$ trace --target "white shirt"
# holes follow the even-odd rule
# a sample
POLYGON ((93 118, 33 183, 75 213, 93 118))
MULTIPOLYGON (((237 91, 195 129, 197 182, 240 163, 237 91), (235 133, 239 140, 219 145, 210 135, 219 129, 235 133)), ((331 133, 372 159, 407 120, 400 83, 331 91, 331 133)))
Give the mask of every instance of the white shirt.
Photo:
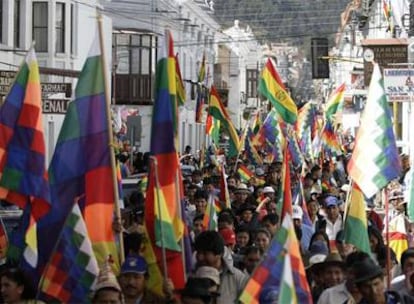
POLYGON ((328 236, 330 241, 331 240, 335 240, 336 238, 337 233, 342 229, 342 217, 343 216, 339 215, 334 224, 327 218, 326 219, 326 233, 328 236))
MULTIPOLYGON (((353 299, 352 295, 350 294, 345 285, 345 283, 341 283, 341 284, 336 285, 323 291, 318 300, 317 304, 329 304, 336 303, 340 304, 350 299, 354 300, 353 299)), ((351 302, 348 303, 355 303, 355 301, 351 302)))

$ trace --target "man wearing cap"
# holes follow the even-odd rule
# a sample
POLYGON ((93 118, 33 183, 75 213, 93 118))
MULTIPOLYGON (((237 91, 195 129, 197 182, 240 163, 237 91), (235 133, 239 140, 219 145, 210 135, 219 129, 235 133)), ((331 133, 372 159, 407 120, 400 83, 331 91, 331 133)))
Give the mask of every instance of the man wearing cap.
POLYGON ((355 276, 352 268, 353 264, 366 258, 370 258, 368 254, 363 252, 354 252, 347 256, 345 263, 346 280, 343 282, 327 289, 323 291, 317 303, 318 304, 343 303, 359 303, 362 297, 354 282, 355 276))
POLYGON ((300 234, 301 236, 300 240, 302 248, 303 249, 307 249, 309 246, 310 240, 314 232, 312 228, 312 227, 303 224, 303 212, 302 208, 298 205, 294 205, 292 208, 292 217, 295 229, 296 230, 300 230, 300 234))
POLYGON ((325 259, 322 263, 318 263, 318 267, 317 267, 320 277, 319 284, 319 288, 314 291, 312 295, 315 303, 319 300, 321 293, 325 290, 336 285, 343 283, 345 279, 345 265, 341 257, 338 253, 334 252, 335 253, 329 253, 325 259))
POLYGON ((370 258, 366 258, 353 264, 354 282, 362 296, 362 300, 358 303, 363 304, 386 304, 409 303, 413 302, 406 302, 403 297, 396 292, 392 291, 387 291, 385 287, 384 280, 384 276, 382 268, 378 265, 370 258))
POLYGON ((320 295, 324 289, 322 275, 321 270, 323 269, 320 267, 326 258, 329 253, 329 249, 327 246, 326 242, 319 240, 315 240, 311 245, 309 249, 309 259, 305 260, 305 264, 307 262, 306 272, 308 279, 310 283, 312 296, 314 302, 315 304, 320 295))
POLYGON ((109 261, 107 261, 100 270, 95 287, 92 300, 92 304, 106 304, 104 303, 121 304, 122 302, 122 293, 121 288, 118 282, 116 277, 112 271, 109 261))
MULTIPOLYGON (((410 224, 405 214, 406 212, 406 203, 403 194, 400 189, 395 189, 390 192, 389 198, 389 202, 394 208, 395 212, 393 217, 389 221, 388 234, 389 232, 390 246, 394 251, 397 257, 397 259, 399 262, 403 251, 405 251, 408 247, 408 239, 407 235, 409 230, 410 224)), ((384 230, 387 232, 387 228, 385 226, 384 230)))
POLYGON ((245 227, 252 231, 256 230, 259 226, 258 218, 257 215, 256 210, 256 206, 252 205, 248 203, 246 203, 239 207, 238 211, 237 209, 237 214, 239 218, 238 226, 241 227, 245 227))
POLYGON ((262 191, 263 195, 269 199, 269 201, 275 201, 275 191, 273 187, 269 186, 265 186, 262 191))
POLYGON ((337 197, 333 195, 328 195, 324 200, 327 215, 326 218, 326 227, 325 229, 327 234, 329 238, 329 240, 335 240, 337 234, 342 228, 343 221, 342 216, 340 212, 338 204, 339 202, 337 197))
POLYGON ((220 229, 219 232, 223 239, 226 247, 230 250, 231 253, 233 253, 236 243, 236 235, 233 229, 229 228, 223 228, 225 229, 220 229))
POLYGON ((144 258, 140 256, 134 255, 129 255, 125 260, 121 267, 119 281, 124 297, 126 304, 149 303, 165 303, 165 299, 163 299, 150 291, 146 288, 145 284, 148 277, 148 267, 146 262, 144 258))
POLYGON ((366 199, 365 204, 366 202, 366 208, 365 208, 367 216, 368 224, 368 225, 372 225, 376 227, 379 231, 383 231, 384 225, 382 218, 375 210, 374 198, 369 198, 371 199, 366 199))
POLYGON ((223 239, 219 233, 215 231, 204 231, 196 238, 194 247, 196 252, 196 269, 203 266, 215 267, 220 273, 220 286, 219 291, 220 295, 217 299, 217 304, 222 304, 233 303, 237 300, 238 296, 243 289, 248 279, 246 275, 238 269, 233 266, 228 260, 224 258, 225 247, 223 239))
POLYGON ((236 189, 235 192, 235 198, 232 202, 231 204, 231 208, 234 214, 237 214, 238 209, 244 204, 245 204, 248 197, 251 193, 249 189, 246 184, 242 183, 240 183, 236 189))
POLYGON ((339 253, 334 252, 329 254, 321 265, 321 272, 323 283, 324 289, 332 287, 343 282, 345 278, 345 264, 342 259, 339 253))
POLYGON ((218 295, 218 292, 220 284, 220 273, 216 268, 208 266, 202 266, 198 268, 197 269, 193 276, 195 278, 199 278, 208 279, 210 283, 208 288, 209 292, 213 293, 217 295, 218 295))
POLYGON ((209 291, 210 286, 209 279, 196 277, 190 277, 186 283, 185 288, 181 292, 181 304, 200 304, 198 303, 207 304, 212 304, 216 296, 216 295, 209 291))

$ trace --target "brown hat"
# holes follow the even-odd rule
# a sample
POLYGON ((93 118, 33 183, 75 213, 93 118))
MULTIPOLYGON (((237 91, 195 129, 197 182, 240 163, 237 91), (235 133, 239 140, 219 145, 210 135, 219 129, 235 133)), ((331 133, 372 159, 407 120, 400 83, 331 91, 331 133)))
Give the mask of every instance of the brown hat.
POLYGON ((100 270, 95 287, 95 292, 99 291, 101 289, 108 288, 112 288, 116 290, 121 292, 121 289, 116 277, 111 268, 109 258, 104 264, 100 270))
POLYGON ((321 265, 322 268, 325 268, 331 266, 337 266, 343 268, 345 267, 345 264, 340 254, 336 252, 332 252, 328 254, 326 258, 321 265))

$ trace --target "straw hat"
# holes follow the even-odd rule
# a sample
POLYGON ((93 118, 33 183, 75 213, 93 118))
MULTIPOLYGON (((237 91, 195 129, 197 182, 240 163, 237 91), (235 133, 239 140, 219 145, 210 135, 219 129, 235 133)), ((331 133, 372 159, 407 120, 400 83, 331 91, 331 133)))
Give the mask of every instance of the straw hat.
POLYGON ((339 253, 335 252, 331 252, 333 253, 329 253, 326 258, 321 265, 324 269, 331 266, 337 266, 343 268, 345 268, 345 264, 342 258, 339 253))
POLYGON ((249 193, 251 192, 249 188, 248 188, 246 184, 242 183, 240 183, 237 188, 236 187, 235 193, 241 192, 245 192, 249 193))

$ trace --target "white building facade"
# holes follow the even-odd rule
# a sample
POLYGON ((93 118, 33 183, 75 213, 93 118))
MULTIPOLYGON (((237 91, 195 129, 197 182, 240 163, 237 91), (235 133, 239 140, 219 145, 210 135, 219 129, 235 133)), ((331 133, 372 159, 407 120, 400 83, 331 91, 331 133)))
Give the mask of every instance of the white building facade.
MULTIPOLYGON (((40 68, 52 68, 52 72, 41 71, 41 80, 42 84, 64 84, 70 84, 73 92, 76 85, 76 71, 80 71, 84 63, 97 28, 97 10, 101 8, 98 0, 81 0, 77 1, 63 0, 34 1, 30 0, 1 0, 0 5, 0 69, 3 73, 2 76, 6 75, 8 71, 13 72, 17 71, 27 51, 31 46, 33 41, 40 68)), ((44 116, 43 120, 44 124, 47 149, 46 154, 48 160, 50 160, 64 117, 65 109, 56 110, 53 105, 57 104, 57 100, 64 100, 65 104, 69 102, 72 92, 55 92, 43 95, 43 104, 44 116)), ((111 59, 111 36, 112 27, 110 18, 103 17, 105 44, 107 58, 111 59)), ((13 74, 8 74, 9 77, 0 77, 0 82, 7 83, 0 92, 0 97, 4 98, 10 84, 13 80, 13 74)), ((111 65, 108 61, 108 70, 111 65)))
POLYGON ((217 32, 219 27, 213 16, 213 6, 207 1, 183 1, 175 0, 169 1, 155 0, 135 3, 131 1, 122 1, 114 0, 105 4, 105 10, 113 21, 114 58, 116 75, 115 104, 123 104, 138 110, 140 129, 136 142, 133 143, 137 150, 143 152, 149 151, 151 132, 151 124, 155 69, 156 67, 158 41, 163 38, 165 29, 169 29, 172 33, 174 41, 174 48, 180 63, 181 71, 186 90, 187 99, 184 106, 180 107, 180 147, 182 151, 186 145, 192 146, 194 151, 201 148, 204 143, 204 125, 195 121, 196 96, 195 91, 199 69, 204 53, 206 57, 206 86, 212 85, 216 55, 214 47, 217 32), (125 45, 121 45, 120 40, 135 40, 146 41, 147 45, 125 45), (133 83, 135 78, 138 85, 126 86, 124 82, 133 83), (125 89, 120 88, 119 85, 124 85, 125 89), (137 90, 138 94, 134 94, 133 90, 137 90), (126 89, 130 94, 125 94, 126 89), (123 94, 127 95, 119 98, 123 94))

